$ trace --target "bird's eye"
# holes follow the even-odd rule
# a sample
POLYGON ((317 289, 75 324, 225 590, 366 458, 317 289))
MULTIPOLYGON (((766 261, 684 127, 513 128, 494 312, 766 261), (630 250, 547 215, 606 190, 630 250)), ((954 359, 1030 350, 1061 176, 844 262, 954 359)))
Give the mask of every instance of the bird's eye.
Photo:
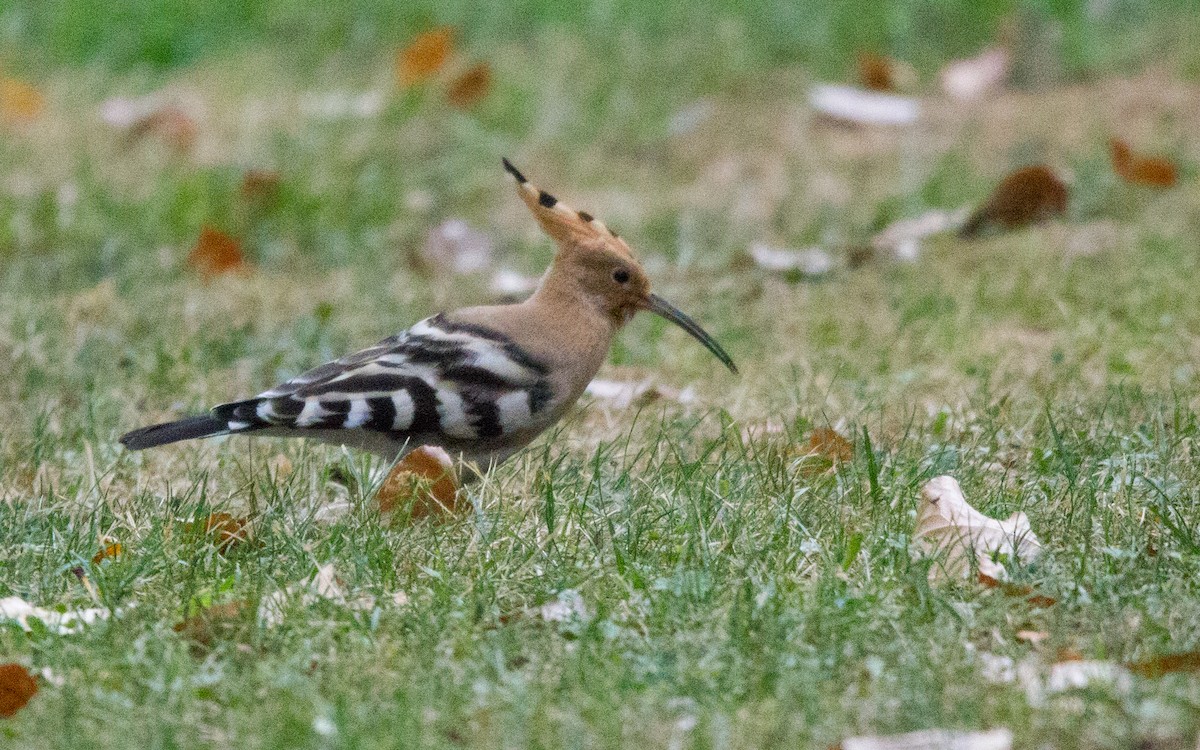
POLYGON ((630 274, 626 269, 620 268, 613 272, 612 279, 620 284, 626 284, 630 279, 630 274))

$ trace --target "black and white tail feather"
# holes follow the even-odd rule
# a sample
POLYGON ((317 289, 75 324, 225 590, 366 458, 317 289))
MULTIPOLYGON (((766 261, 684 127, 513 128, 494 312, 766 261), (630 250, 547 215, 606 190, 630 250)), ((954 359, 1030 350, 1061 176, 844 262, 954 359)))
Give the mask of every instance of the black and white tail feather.
POLYGON ((402 454, 408 447, 428 443, 470 449, 474 459, 503 452, 503 437, 534 428, 544 422, 552 396, 548 367, 501 333, 479 325, 459 323, 440 315, 421 321, 408 330, 361 351, 317 367, 251 399, 216 406, 209 414, 134 430, 121 437, 120 442, 133 451, 191 439, 230 434, 306 437, 365 449, 390 459, 402 454))

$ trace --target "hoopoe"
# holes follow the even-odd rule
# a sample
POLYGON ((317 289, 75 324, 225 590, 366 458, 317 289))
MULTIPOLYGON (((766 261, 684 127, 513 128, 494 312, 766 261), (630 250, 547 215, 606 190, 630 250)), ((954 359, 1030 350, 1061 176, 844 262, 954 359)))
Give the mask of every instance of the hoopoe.
POLYGON ((651 311, 678 325, 703 344, 734 373, 738 371, 728 354, 697 323, 651 291, 648 280, 626 242, 590 214, 572 209, 533 185, 505 158, 502 165, 516 182, 518 193, 559 249, 535 292, 525 301, 513 304, 473 307, 433 316, 364 350, 314 368, 250 399, 215 406, 209 414, 134 430, 119 439, 128 449, 138 450, 195 438, 232 434, 309 438, 365 450, 391 460, 421 445, 439 446, 485 472, 518 451, 558 420, 578 398, 604 362, 616 332, 639 311, 651 311))

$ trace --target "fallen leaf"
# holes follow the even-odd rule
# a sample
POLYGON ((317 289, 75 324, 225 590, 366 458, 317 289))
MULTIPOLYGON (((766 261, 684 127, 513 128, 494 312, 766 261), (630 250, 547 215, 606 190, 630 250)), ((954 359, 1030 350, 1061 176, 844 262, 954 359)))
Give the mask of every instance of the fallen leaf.
POLYGON ((961 225, 969 213, 969 208, 952 211, 934 209, 915 217, 897 220, 889 225, 872 237, 870 246, 877 251, 890 253, 894 259, 909 262, 916 261, 920 257, 921 241, 944 232, 952 231, 961 225))
POLYGON ((978 575, 978 581, 987 588, 998 588, 1007 596, 1016 597, 1024 597, 1029 604, 1040 608, 1047 608, 1056 604, 1058 599, 1042 594, 1036 593, 1033 586, 998 580, 980 571, 978 575))
MULTIPOLYGON (((338 576, 333 563, 327 563, 319 566, 316 572, 303 583, 275 591, 262 599, 258 609, 258 620, 266 627, 272 627, 282 622, 289 603, 298 598, 298 606, 304 607, 323 599, 347 608, 360 611, 373 609, 377 603, 375 597, 364 593, 350 599, 342 580, 338 576)), ((401 606, 407 602, 407 596, 402 592, 397 592, 392 598, 394 605, 401 606)))
POLYGON ((809 104, 819 114, 839 122, 862 125, 904 126, 914 124, 920 116, 920 105, 915 99, 896 95, 864 90, 846 86, 820 84, 813 87, 809 94, 809 104))
POLYGON ((1015 634, 1016 640, 1024 641, 1036 645, 1046 640, 1051 636, 1047 631, 1020 630, 1015 634))
POLYGON ((1175 165, 1166 159, 1159 157, 1148 157, 1133 153, 1127 143, 1118 139, 1111 139, 1109 144, 1113 168, 1119 177, 1131 184, 1156 187, 1171 187, 1177 183, 1177 171, 1175 165))
POLYGON ((248 600, 238 600, 206 607, 173 626, 174 631, 206 649, 211 648, 217 640, 229 638, 248 625, 247 615, 252 605, 248 600))
POLYGON ((592 614, 581 594, 576 589, 563 589, 554 598, 537 608, 537 613, 543 621, 548 622, 588 621, 592 614))
POLYGON ((206 226, 203 227, 195 245, 187 257, 187 264, 207 280, 226 273, 237 272, 244 272, 250 268, 243 254, 240 243, 235 239, 215 229, 206 226))
POLYGON ((183 108, 175 105, 165 105, 135 120, 129 125, 125 135, 125 146, 129 147, 151 136, 156 137, 178 153, 186 153, 191 151, 197 139, 198 129, 194 120, 183 108))
POLYGON ((398 53, 396 60, 396 77, 401 86, 406 87, 425 81, 438 73, 449 59, 452 49, 454 30, 450 27, 440 27, 418 35, 408 47, 398 53))
POLYGON ((695 389, 687 388, 680 391, 655 384, 648 378, 640 381, 624 381, 597 379, 590 382, 584 391, 594 398, 605 402, 613 409, 624 409, 632 406, 643 407, 662 399, 671 400, 681 404, 690 404, 696 400, 695 389))
POLYGON ((454 513, 458 506, 458 484, 450 455, 441 447, 421 446, 412 451, 399 461, 390 472, 377 492, 376 497, 381 513, 387 513, 411 508, 409 516, 413 520, 430 516, 442 516, 454 513))
POLYGON ((336 91, 322 93, 307 93, 300 99, 299 108, 302 113, 311 117, 324 120, 335 120, 347 118, 367 119, 378 115, 383 109, 386 102, 385 92, 379 90, 371 90, 359 93, 336 91))
POLYGON ((196 522, 189 524, 189 528, 205 536, 211 537, 214 544, 222 554, 226 554, 242 544, 248 541, 250 537, 249 519, 245 517, 236 517, 226 512, 218 512, 209 515, 202 523, 196 522))
POLYGON ((32 697, 37 693, 38 687, 35 679, 24 666, 16 663, 0 664, 0 717, 7 718, 11 717, 27 704, 32 697))
POLYGON ((824 275, 833 270, 835 266, 833 258, 826 252, 818 248, 796 250, 777 248, 756 242, 751 245, 748 251, 751 258, 757 266, 769 272, 780 273, 786 276, 813 277, 824 275))
POLYGON ((995 47, 984 51, 975 57, 953 61, 945 66, 939 76, 942 89, 948 96, 961 101, 967 101, 979 98, 1002 85, 1008 78, 1011 65, 1011 55, 1005 48, 995 47))
POLYGON ((1028 518, 1019 511, 1003 521, 987 517, 968 504, 957 481, 951 476, 939 476, 926 483, 922 490, 913 539, 915 545, 927 555, 939 557, 938 562, 929 572, 931 580, 941 575, 964 578, 970 576, 973 569, 999 581, 1007 580, 1007 570, 992 556, 1007 556, 1027 563, 1041 553, 1041 543, 1031 530, 1028 518))
POLYGON ((28 123, 38 118, 45 109, 45 100, 43 96, 35 87, 28 83, 14 78, 0 77, 0 120, 15 124, 28 123))
POLYGON ((1190 651, 1161 655, 1140 661, 1127 664, 1127 668, 1136 675, 1148 678, 1158 678, 1171 673, 1189 673, 1200 672, 1200 651, 1190 651))
POLYGON ((911 66, 889 57, 868 52, 859 53, 857 60, 858 79, 861 85, 870 90, 884 92, 892 92, 912 86, 916 80, 916 74, 911 66))
POLYGON ((1131 674, 1123 666, 1110 662, 1082 660, 1075 660, 1053 664, 1044 687, 1048 693, 1057 693, 1085 688, 1095 683, 1104 683, 1112 685, 1119 692, 1127 692, 1132 684, 1131 674))
POLYGON ((798 468, 803 475, 810 476, 815 475, 831 469, 842 463, 851 461, 855 452, 853 443, 835 430, 830 428, 817 428, 810 432, 807 443, 797 451, 799 458, 798 468))
POLYGON ((0 599, 0 618, 15 620, 25 631, 31 631, 33 627, 29 622, 30 618, 38 620, 50 630, 60 634, 71 634, 79 631, 85 626, 109 617, 109 610, 100 608, 80 609, 61 611, 34 606, 17 595, 0 599))
POLYGON ((114 542, 106 545, 92 557, 92 565, 98 565, 102 560, 115 558, 123 554, 123 549, 122 544, 114 542))
POLYGON ((1003 728, 977 732, 936 729, 917 731, 904 734, 881 736, 862 736, 843 739, 840 750, 1011 750, 1013 742, 1012 731, 1003 728))
POLYGON ((453 106, 465 109, 475 106, 488 94, 491 88, 493 75, 490 65, 484 61, 473 66, 455 78, 451 83, 446 94, 447 102, 453 106))
POLYGON ((277 171, 264 169, 251 169, 244 174, 240 190, 242 196, 249 200, 259 202, 268 202, 275 197, 282 181, 281 175, 277 171))
POLYGON ((462 219, 453 218, 445 221, 429 230, 420 252, 420 260, 425 269, 434 272, 467 275, 486 270, 492 263, 495 250, 491 236, 473 228, 462 219))
POLYGON ((988 199, 960 229, 959 234, 966 239, 976 237, 988 229, 1007 230, 1046 220, 1066 213, 1068 198, 1068 190, 1064 183, 1046 165, 1036 165, 1017 170, 1003 179, 988 199))

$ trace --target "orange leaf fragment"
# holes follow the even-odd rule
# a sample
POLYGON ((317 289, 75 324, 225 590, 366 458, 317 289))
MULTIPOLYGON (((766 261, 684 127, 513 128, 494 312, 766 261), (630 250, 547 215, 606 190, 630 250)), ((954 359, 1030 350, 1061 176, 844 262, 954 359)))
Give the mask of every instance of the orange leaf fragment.
POLYGON ((412 451, 399 461, 391 471, 378 491, 376 496, 381 512, 389 513, 411 507, 410 518, 417 519, 435 515, 449 515, 457 509, 458 483, 454 473, 452 460, 446 451, 438 447, 422 446, 412 451))
POLYGON ((807 445, 799 449, 800 456, 799 471, 806 476, 813 476, 853 459, 854 451, 853 443, 835 430, 828 428, 816 428, 809 435, 807 445))
POLYGON ((870 52, 863 52, 858 55, 857 64, 858 74, 860 82, 865 88, 877 91, 892 92, 896 90, 897 86, 894 63, 890 58, 870 52))
POLYGON ((1191 651, 1158 656, 1126 665, 1129 670, 1138 675, 1149 678, 1157 678, 1169 673, 1192 672, 1200 672, 1200 651, 1191 651))
POLYGON ((45 109, 45 100, 42 94, 30 84, 13 78, 0 77, 0 120, 15 123, 25 123, 37 119, 45 109))
POLYGON ((1117 175, 1131 184, 1165 188, 1174 186, 1177 181, 1177 171, 1175 165, 1166 159, 1159 157, 1148 157, 1133 153, 1126 141, 1113 138, 1109 143, 1113 168, 1117 175))
POLYGON ((26 705, 29 701, 38 691, 38 685, 33 677, 24 666, 14 663, 0 664, 0 717, 9 718, 26 705))
POLYGON ((1016 597, 1024 597, 1028 603, 1038 608, 1047 608, 1056 604, 1057 598, 1037 593, 1035 587, 1000 580, 981 571, 978 575, 978 582, 986 588, 995 589, 1000 589, 1005 596, 1016 597))
POLYGON ((1016 170, 1003 179, 988 199, 960 229, 960 236, 967 238, 977 237, 986 229, 1010 230, 1065 214, 1068 200, 1067 186, 1046 165, 1035 165, 1016 170))
POLYGON ((247 271, 249 267, 242 252, 240 243, 235 239, 215 229, 205 226, 201 231, 196 244, 188 255, 187 264, 199 273, 207 280, 226 273, 247 271))
POLYGON ((396 75, 400 86, 407 87, 424 81, 439 73, 451 55, 454 29, 450 27, 440 27, 418 35, 409 46, 397 54, 396 63, 396 75))
POLYGON ((105 559, 115 558, 123 554, 123 548, 121 544, 113 542, 105 546, 92 557, 92 565, 97 565, 105 559))
POLYGON ((446 94, 447 101, 452 105, 464 109, 470 108, 477 104, 489 93, 492 83, 492 71, 490 65, 484 61, 473 66, 454 79, 446 94))
POLYGON ((221 553, 227 553, 237 546, 249 540, 249 520, 244 517, 237 517, 225 512, 218 512, 210 515, 204 522, 202 532, 206 535, 213 537, 215 545, 221 553))

